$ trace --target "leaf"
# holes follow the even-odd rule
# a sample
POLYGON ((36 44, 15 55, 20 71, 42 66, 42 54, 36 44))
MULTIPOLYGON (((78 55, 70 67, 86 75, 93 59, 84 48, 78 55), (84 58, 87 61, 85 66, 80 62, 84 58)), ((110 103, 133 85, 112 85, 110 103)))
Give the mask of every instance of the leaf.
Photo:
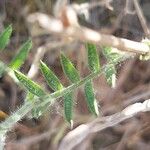
POLYGON ((14 72, 17 78, 24 86, 28 91, 35 95, 39 97, 45 96, 45 94, 46 94, 40 86, 31 80, 26 76, 20 72, 16 70, 14 72))
POLYGON ((64 110, 65 118, 70 124, 72 129, 73 123, 72 117, 73 107, 73 94, 74 93, 70 92, 66 94, 65 94, 63 98, 64 98, 64 110))
POLYGON ((60 90, 64 87, 63 86, 60 81, 54 73, 49 69, 45 63, 41 61, 40 64, 40 68, 42 72, 42 74, 43 74, 45 79, 50 87, 55 91, 60 90))
POLYGON ((97 52, 96 47, 94 44, 88 43, 86 45, 88 52, 88 64, 91 71, 94 72, 98 71, 100 68, 99 57, 97 52))
MULTIPOLYGON (((63 54, 61 54, 61 62, 63 70, 66 75, 72 83, 75 83, 79 81, 80 79, 79 75, 76 69, 69 59, 63 54)), ((69 93, 67 93, 64 97, 64 111, 66 120, 70 123, 71 127, 73 126, 72 116, 73 108, 73 93, 71 92, 69 93)))
MULTIPOLYGON (((98 106, 95 98, 94 91, 92 83, 92 81, 87 81, 89 82, 85 83, 84 89, 87 103, 89 109, 91 113, 92 113, 97 116, 99 115, 98 106)), ((86 45, 88 52, 88 63, 89 67, 92 72, 96 72, 99 71, 100 67, 99 58, 96 48, 96 46, 94 44, 88 43, 86 45)))
POLYGON ((107 60, 110 64, 111 61, 112 63, 121 58, 122 56, 122 55, 118 53, 113 51, 112 47, 103 47, 103 51, 102 51, 104 56, 105 56, 107 60))
POLYGON ((32 46, 32 42, 33 41, 29 40, 27 42, 23 44, 18 53, 13 59, 10 64, 9 63, 10 68, 15 69, 19 69, 24 62, 27 57, 30 50, 32 46))
POLYGON ((109 64, 109 66, 105 68, 105 71, 104 71, 106 78, 107 82, 111 87, 115 87, 116 81, 116 73, 117 73, 116 71, 115 64, 114 62, 122 57, 122 55, 117 53, 116 51, 115 53, 111 47, 103 47, 103 53, 107 60, 109 64))
MULTIPOLYGON (((40 64, 40 68, 44 77, 46 80, 49 86, 55 91, 63 89, 63 86, 60 81, 54 73, 48 68, 46 64, 41 61, 40 64)), ((72 107, 73 103, 72 105, 73 101, 73 96, 72 92, 70 93, 68 93, 63 96, 64 102, 64 112, 65 118, 71 125, 71 127, 73 123, 72 118, 72 113, 73 105, 72 107)), ((38 110, 33 110, 35 111, 34 114, 40 111, 38 110)))
POLYGON ((10 37, 12 33, 12 27, 10 24, 0 35, 0 51, 4 49, 7 45, 10 39, 10 37))
POLYGON ((106 67, 104 72, 106 77, 107 82, 110 86, 115 87, 116 79, 116 70, 114 64, 111 64, 107 67, 106 67))
POLYGON ((98 106, 98 105, 95 98, 94 91, 91 79, 90 82, 89 80, 86 84, 85 82, 85 87, 84 88, 87 104, 89 109, 91 113, 92 113, 97 116, 99 115, 98 106))
POLYGON ((68 78, 72 83, 78 82, 80 79, 79 75, 76 69, 69 59, 63 54, 61 54, 61 64, 64 72, 68 78))
MULTIPOLYGON (((44 77, 46 80, 49 86, 55 91, 63 89, 63 86, 60 81, 54 73, 49 69, 45 63, 41 61, 40 64, 40 68, 44 77)), ((64 102, 64 112, 65 118, 71 125, 71 127, 73 123, 72 118, 73 102, 73 94, 74 93, 70 92, 68 93, 63 96, 64 102)), ((35 114, 40 111, 38 110, 34 110, 34 114, 35 114)))

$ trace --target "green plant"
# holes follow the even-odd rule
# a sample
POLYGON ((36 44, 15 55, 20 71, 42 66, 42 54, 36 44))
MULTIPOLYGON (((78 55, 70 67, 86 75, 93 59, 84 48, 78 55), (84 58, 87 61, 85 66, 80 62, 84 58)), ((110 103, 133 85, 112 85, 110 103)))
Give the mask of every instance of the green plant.
MULTIPOLYGON (((101 67, 100 66, 99 56, 96 49, 96 46, 90 43, 86 44, 87 49, 88 65, 91 72, 89 75, 83 78, 80 77, 78 72, 70 60, 62 53, 61 54, 60 59, 63 71, 71 83, 71 85, 67 87, 63 86, 63 85, 58 78, 53 72, 45 63, 41 61, 39 66, 42 73, 49 86, 55 93, 50 94, 44 90, 44 88, 39 85, 25 75, 18 71, 18 70, 24 62, 27 57, 30 50, 32 46, 31 40, 28 40, 20 49, 16 55, 8 65, 7 65, 0 61, 0 75, 1 77, 4 73, 8 73, 16 82, 18 84, 21 83, 25 88, 28 93, 25 100, 24 99, 24 104, 8 117, 5 121, 0 124, 0 142, 3 143, 1 147, 3 147, 4 142, 6 133, 13 127, 15 123, 22 119, 27 113, 32 112, 34 116, 38 117, 44 113, 58 98, 62 97, 64 101, 64 116, 67 122, 69 122, 72 127, 73 123, 73 107, 74 95, 73 97, 74 92, 79 86, 84 85, 84 89, 86 100, 87 105, 91 113, 97 116, 99 115, 98 106, 95 96, 93 86, 93 79, 97 77, 101 74, 104 73, 109 84, 112 85, 112 76, 116 75, 115 67, 118 63, 126 58, 124 55, 118 54, 110 48, 103 48, 103 53, 107 60, 108 64, 101 67), (16 77, 19 81, 19 83, 17 82, 16 77)), ((8 43, 12 30, 10 25, 0 36, 0 49, 4 49, 8 43)))

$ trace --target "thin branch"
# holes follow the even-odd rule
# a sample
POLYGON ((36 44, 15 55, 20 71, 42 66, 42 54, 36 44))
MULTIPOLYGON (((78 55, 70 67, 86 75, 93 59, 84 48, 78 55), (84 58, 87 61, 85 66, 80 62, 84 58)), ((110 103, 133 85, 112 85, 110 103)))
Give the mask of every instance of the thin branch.
POLYGON ((28 20, 31 23, 39 23, 39 26, 46 30, 50 33, 56 34, 70 38, 68 37, 70 37, 74 39, 77 39, 82 41, 85 42, 89 41, 94 43, 98 45, 111 46, 123 51, 136 53, 139 54, 144 54, 149 52, 150 51, 149 46, 143 43, 139 42, 132 41, 127 39, 115 37, 116 36, 110 35, 102 34, 88 28, 80 26, 79 27, 73 26, 67 27, 69 28, 64 28, 63 24, 60 20, 50 17, 49 17, 45 14, 39 13, 35 13, 31 15, 29 15, 28 20))
POLYGON ((127 14, 131 14, 131 15, 135 14, 135 11, 133 11, 133 0, 126 0, 125 11, 124 9, 126 15, 127 14))
POLYGON ((80 4, 74 4, 71 6, 75 9, 76 13, 80 13, 78 14, 83 13, 81 12, 88 9, 89 10, 93 8, 94 7, 100 6, 104 6, 111 10, 113 10, 113 8, 110 3, 114 0, 102 0, 100 1, 94 1, 89 3, 87 2, 88 3, 83 3, 79 5, 80 4))
POLYGON ((40 46, 39 48, 38 46, 37 52, 34 57, 33 62, 28 72, 28 77, 32 79, 33 78, 37 75, 39 69, 39 65, 40 59, 42 59, 43 58, 46 51, 45 47, 44 46, 40 46))
POLYGON ((59 17, 60 15, 60 10, 61 12, 64 8, 65 7, 67 6, 68 0, 57 0, 53 11, 55 16, 55 17, 59 17))
POLYGON ((147 25, 146 20, 143 13, 138 1, 139 0, 133 0, 137 15, 141 23, 141 24, 146 36, 149 37, 150 37, 150 31, 147 25))
POLYGON ((98 132, 103 130, 109 127, 115 126, 116 125, 125 120, 135 116, 137 113, 141 112, 145 112, 150 111, 150 99, 149 99, 147 100, 146 100, 142 103, 136 103, 125 108, 125 109, 118 113, 111 115, 112 116, 103 117, 96 119, 92 122, 91 123, 83 124, 79 126, 70 132, 65 136, 60 144, 59 149, 60 150, 69 150, 74 148, 79 144, 85 140, 86 138, 90 136, 90 134, 98 132))

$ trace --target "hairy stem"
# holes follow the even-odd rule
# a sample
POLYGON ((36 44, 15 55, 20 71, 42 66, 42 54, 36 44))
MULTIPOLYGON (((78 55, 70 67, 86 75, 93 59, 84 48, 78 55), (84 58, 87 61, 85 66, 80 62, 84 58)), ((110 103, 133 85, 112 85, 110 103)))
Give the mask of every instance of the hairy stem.
MULTIPOLYGON (((40 106, 45 106, 45 108, 46 108, 54 103, 56 99, 57 99, 63 96, 69 92, 76 90, 78 87, 84 84, 88 81, 93 79, 98 76, 102 73, 103 73, 106 68, 110 66, 110 64, 109 64, 107 65, 106 65, 99 70, 95 72, 92 73, 86 77, 76 83, 69 86, 61 90, 55 92, 51 94, 45 95, 42 99, 40 98, 35 98, 33 101, 25 100, 25 103, 17 110, 13 113, 12 113, 10 117, 8 117, 5 121, 0 124, 0 150, 4 148, 6 136, 6 133, 12 129, 16 123, 20 120, 28 113, 34 108, 36 108, 40 106)), ((120 60, 124 60, 123 59, 119 59, 114 62, 116 64, 120 62, 120 60)))

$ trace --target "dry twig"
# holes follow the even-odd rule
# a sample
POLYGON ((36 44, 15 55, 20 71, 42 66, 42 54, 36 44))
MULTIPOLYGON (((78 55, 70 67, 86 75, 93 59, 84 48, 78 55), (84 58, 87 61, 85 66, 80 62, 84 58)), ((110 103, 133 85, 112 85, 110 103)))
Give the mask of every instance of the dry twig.
POLYGON ((139 19, 141 23, 143 30, 144 31, 146 36, 149 37, 150 37, 150 31, 147 25, 146 20, 143 13, 141 8, 138 2, 138 0, 133 0, 136 12, 139 19))
POLYGON ((28 21, 31 23, 36 23, 36 21, 39 25, 41 27, 46 30, 50 33, 57 34, 66 37, 80 40, 84 42, 85 42, 89 41, 99 45, 109 46, 114 47, 120 50, 126 51, 127 52, 131 52, 139 54, 144 54, 149 52, 149 48, 146 44, 129 40, 127 39, 115 37, 116 36, 110 35, 102 34, 88 28, 80 26, 79 27, 75 26, 70 26, 66 28, 64 27, 62 21, 51 17, 49 17, 45 14, 39 13, 33 13, 35 14, 31 14, 28 18, 28 21))
POLYGON ((76 13, 80 14, 81 13, 85 10, 89 9, 87 10, 89 10, 93 8, 94 7, 100 6, 104 6, 111 10, 113 10, 113 6, 112 8, 111 3, 113 0, 103 0, 99 1, 94 1, 90 3, 83 3, 79 5, 78 4, 74 4, 71 6, 75 9, 76 13))
POLYGON ((114 114, 110 116, 100 118, 96 119, 92 122, 91 123, 83 124, 79 126, 67 134, 62 141, 59 147, 59 150, 70 150, 72 149, 82 142, 90 135, 93 133, 95 133, 103 130, 109 127, 115 126, 116 125, 125 120, 130 118, 134 116, 138 113, 141 112, 145 112, 150 111, 150 99, 149 99, 147 100, 146 100, 142 103, 136 103, 125 108, 125 109, 118 113, 114 114))

